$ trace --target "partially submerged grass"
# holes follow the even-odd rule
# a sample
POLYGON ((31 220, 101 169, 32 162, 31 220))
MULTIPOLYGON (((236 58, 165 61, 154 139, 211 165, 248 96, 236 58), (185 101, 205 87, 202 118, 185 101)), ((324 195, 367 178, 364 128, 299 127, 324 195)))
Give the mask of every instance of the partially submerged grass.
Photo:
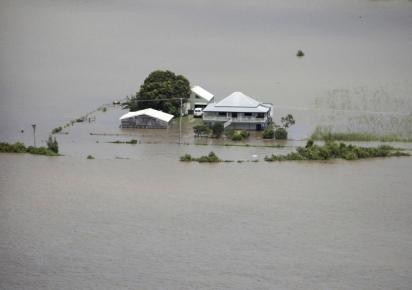
POLYGON ((337 132, 333 132, 329 129, 320 127, 317 127, 312 134, 310 138, 314 140, 325 140, 348 141, 369 141, 392 142, 412 142, 412 138, 408 138, 402 137, 395 135, 379 135, 367 133, 349 132, 350 133, 337 132))
POLYGON ((351 145, 347 145, 343 143, 338 143, 331 141, 326 142, 322 146, 314 144, 312 140, 309 140, 306 147, 297 147, 296 152, 292 152, 286 155, 273 155, 265 157, 265 161, 276 161, 299 160, 322 160, 339 159, 352 160, 381 157, 389 157, 410 156, 408 152, 403 152, 396 148, 386 145, 382 145, 378 147, 363 147, 351 145))
MULTIPOLYGON (((210 154, 204 156, 198 157, 193 157, 189 154, 186 154, 180 157, 180 161, 188 162, 192 161, 196 161, 202 163, 206 162, 210 163, 223 162, 224 160, 222 160, 213 152, 208 153, 210 154)), ((225 162, 229 162, 229 160, 225 160, 225 161, 225 162)))
POLYGON ((94 159, 96 158, 92 155, 88 155, 87 158, 87 159, 92 160, 90 159, 94 159))
POLYGON ((36 147, 30 146, 26 147, 23 143, 18 142, 13 144, 4 143, 0 143, 0 152, 3 153, 26 153, 38 155, 53 156, 59 156, 59 154, 54 152, 51 150, 45 147, 36 147))

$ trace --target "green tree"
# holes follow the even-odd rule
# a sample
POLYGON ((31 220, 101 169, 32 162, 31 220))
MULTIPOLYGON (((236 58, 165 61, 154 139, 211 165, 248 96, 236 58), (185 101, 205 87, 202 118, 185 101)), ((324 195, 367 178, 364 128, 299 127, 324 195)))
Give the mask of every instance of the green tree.
POLYGON ((213 135, 215 138, 220 138, 224 130, 224 126, 223 123, 217 122, 212 125, 212 129, 213 135))
POLYGON ((194 133, 196 137, 199 137, 201 135, 208 135, 210 132, 210 128, 207 126, 203 124, 199 124, 201 125, 197 125, 193 127, 194 133))
POLYGON ((58 153, 59 149, 58 147, 58 143, 56 139, 57 138, 54 138, 50 135, 46 143, 47 144, 47 148, 55 153, 58 153))
POLYGON ((295 124, 295 121, 292 115, 290 114, 289 114, 286 116, 281 118, 281 122, 284 128, 286 129, 291 126, 295 124))
POLYGON ((149 74, 149 75, 141 86, 139 91, 129 101, 125 103, 125 108, 127 108, 131 111, 141 110, 147 108, 153 108, 176 116, 180 114, 180 102, 179 98, 183 98, 183 103, 186 103, 190 95, 190 84, 186 77, 180 75, 176 75, 175 73, 168 70, 164 71, 160 70, 156 70, 149 74))

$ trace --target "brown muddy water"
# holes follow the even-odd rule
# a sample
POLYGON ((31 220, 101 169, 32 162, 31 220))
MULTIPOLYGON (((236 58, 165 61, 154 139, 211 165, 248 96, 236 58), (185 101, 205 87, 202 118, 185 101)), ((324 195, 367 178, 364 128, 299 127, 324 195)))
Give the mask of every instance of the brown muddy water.
MULTIPOLYGON (((224 146, 227 140, 195 139, 192 132, 193 119, 184 118, 182 144, 178 145, 178 125, 176 119, 169 130, 121 130, 118 119, 125 112, 115 107, 92 113, 97 121, 74 124, 56 136, 63 156, 54 158, 0 153, 0 289, 410 289, 412 284, 412 157, 355 161, 266 163, 262 161, 264 155, 286 153, 303 144, 316 126, 324 126, 341 131, 355 131, 411 137, 412 76, 412 1, 296 1, 126 1, 18 1, 0 0, 0 142, 33 142, 31 123, 37 123, 37 143, 43 145, 51 130, 99 107, 136 92, 147 74, 154 69, 170 69, 187 76, 193 84, 199 84, 221 99, 234 91, 241 91, 262 101, 274 103, 276 121, 291 112, 298 123, 289 130, 291 140, 283 143, 261 140, 259 134, 253 134, 248 146, 224 146), (211 151, 223 159, 252 160, 256 155, 260 162, 205 164, 178 162, 179 156, 188 153, 197 156, 211 151), (107 143, 111 141, 137 139, 137 145, 107 143), (299 48, 305 52, 303 59, 294 56, 299 48), (262 145, 283 146, 279 148, 262 147, 262 145), (96 160, 85 160, 90 153, 96 160)), ((392 143, 398 147, 411 148, 411 143, 392 143)))
POLYGON ((221 164, 213 165, 153 160, 149 162, 130 160, 88 160, 72 157, 50 158, 26 155, 1 155, 0 156, 0 234, 0 289, 409 289, 412 282, 412 229, 411 158, 399 158, 352 162, 314 163, 306 162, 221 164))

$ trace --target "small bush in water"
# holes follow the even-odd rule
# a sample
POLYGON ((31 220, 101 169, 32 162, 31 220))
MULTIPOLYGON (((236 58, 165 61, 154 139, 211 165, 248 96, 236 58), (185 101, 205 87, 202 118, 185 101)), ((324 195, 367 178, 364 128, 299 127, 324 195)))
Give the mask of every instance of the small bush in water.
POLYGON ((273 125, 270 125, 266 128, 265 129, 262 134, 262 138, 265 139, 273 139, 275 134, 274 135, 274 130, 273 125))
POLYGON ((280 127, 276 129, 274 133, 275 138, 281 140, 286 140, 288 135, 288 133, 286 129, 281 127, 280 127))
POLYGON ((207 155, 203 156, 197 158, 193 157, 189 154, 186 154, 180 157, 180 161, 188 162, 189 161, 196 161, 202 163, 207 162, 212 163, 219 162, 223 161, 213 152, 211 152, 207 155))

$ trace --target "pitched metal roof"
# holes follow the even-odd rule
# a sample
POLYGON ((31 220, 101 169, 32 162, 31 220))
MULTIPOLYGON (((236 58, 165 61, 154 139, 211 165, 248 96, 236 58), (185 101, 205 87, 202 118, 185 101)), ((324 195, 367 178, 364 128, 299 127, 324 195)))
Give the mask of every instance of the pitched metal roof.
POLYGON ((191 90, 192 92, 208 101, 209 101, 215 96, 201 87, 197 86, 195 86, 191 88, 191 90))
POLYGON ((143 115, 149 116, 154 118, 159 119, 163 121, 168 122, 174 117, 173 115, 160 111, 150 108, 145 109, 133 112, 129 112, 120 117, 119 121, 120 120, 143 115))
POLYGON ((252 98, 240 92, 233 92, 232 94, 215 104, 216 107, 250 107, 252 108, 257 107, 261 104, 260 103, 252 98))
POLYGON ((250 112, 263 113, 267 112, 271 109, 271 105, 267 104, 263 104, 248 96, 240 92, 235 92, 230 95, 222 100, 216 103, 211 103, 202 111, 207 112, 250 112))

